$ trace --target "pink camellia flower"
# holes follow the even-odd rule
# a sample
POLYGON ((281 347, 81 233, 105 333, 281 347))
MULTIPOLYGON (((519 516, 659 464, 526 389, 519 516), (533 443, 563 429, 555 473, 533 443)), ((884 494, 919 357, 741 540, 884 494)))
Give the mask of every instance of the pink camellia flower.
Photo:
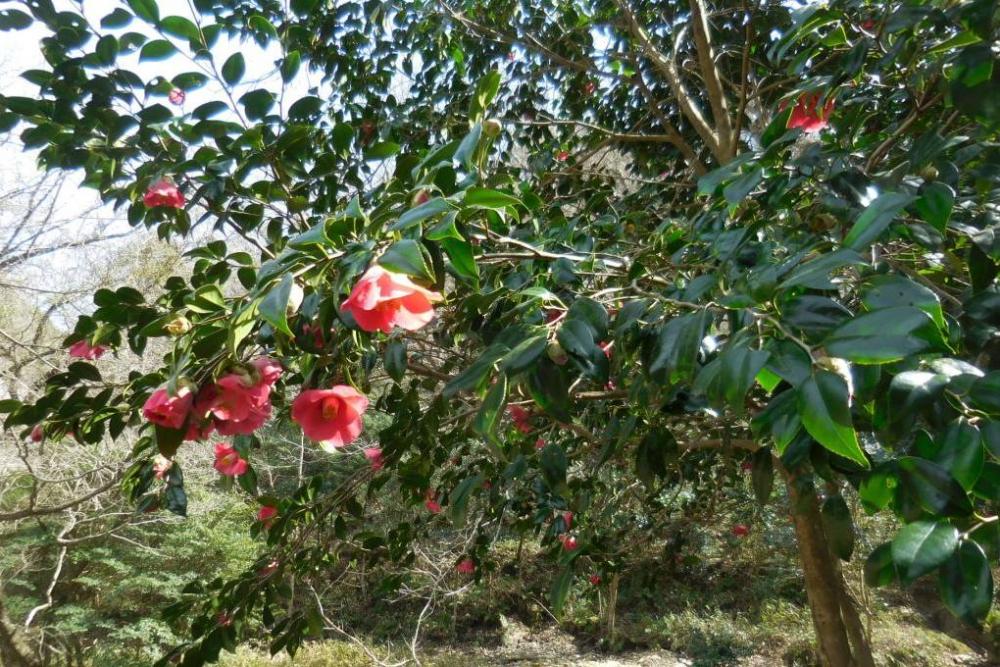
POLYGON ((260 508, 256 517, 257 521, 260 522, 266 526, 270 525, 270 524, 277 515, 278 511, 276 507, 265 505, 260 508))
POLYGON ((184 104, 186 97, 186 92, 178 88, 174 88, 169 91, 168 95, 168 99, 170 103, 176 106, 179 106, 184 104))
POLYGON ((178 388, 177 393, 171 397, 166 388, 157 389, 145 402, 143 408, 143 416, 149 421, 157 425, 171 429, 179 429, 184 425, 193 404, 194 395, 187 386, 178 388))
POLYGON ((374 471, 380 471, 384 466, 384 462, 381 448, 377 447, 370 447, 363 450, 364 455, 370 463, 371 467, 374 471))
POLYGON ((281 376, 283 371, 281 364, 277 361, 269 357, 260 357, 249 362, 260 375, 261 381, 264 385, 273 386, 281 376))
POLYGON ((612 356, 612 349, 613 343, 609 342, 601 342, 597 345, 604 353, 606 357, 610 360, 612 356))
POLYGON ((173 461, 161 455, 156 455, 154 458, 153 467, 152 467, 155 477, 160 480, 164 480, 166 477, 173 464, 173 461))
POLYGON ((565 530, 570 530, 572 526, 574 517, 574 513, 570 511, 564 511, 562 514, 563 521, 565 525, 565 530))
POLYGON ((530 421, 531 413, 524 408, 518 405, 508 405, 507 410, 513 422, 516 429, 522 433, 530 433, 533 429, 530 421))
POLYGON ((560 536, 560 540, 562 543, 563 549, 567 551, 572 551, 578 548, 578 543, 575 537, 564 534, 560 536))
POLYGON ((787 125, 789 129, 798 128, 808 133, 818 132, 827 127, 829 123, 829 117, 834 107, 834 100, 831 96, 822 109, 818 108, 821 96, 818 92, 816 93, 805 93, 801 95, 789 118, 787 125))
POLYGON ((600 584, 602 580, 601 576, 597 574, 594 574, 589 577, 589 581, 592 585, 596 586, 600 584))
POLYGON ((363 427, 362 416, 368 405, 368 399, 352 387, 345 385, 337 385, 329 389, 319 389, 305 390, 294 400, 291 410, 291 418, 299 424, 306 436, 316 441, 324 442, 335 448, 343 447, 352 442, 360 435, 363 427))
POLYGON ((213 466, 218 472, 224 476, 233 477, 244 474, 248 468, 248 464, 231 445, 224 443, 217 443, 215 446, 215 461, 213 466))
POLYGON ((173 182, 165 178, 163 178, 151 184, 144 195, 143 202, 148 208, 157 207, 182 208, 186 201, 184 196, 173 182))
POLYGON ((436 499, 437 495, 433 489, 428 489, 425 493, 425 506, 427 510, 434 514, 440 513, 443 509, 436 499))
POLYGON ((390 333, 395 326, 411 331, 419 330, 432 320, 435 315, 432 302, 443 300, 441 294, 423 288, 415 284, 406 276, 388 271, 377 265, 372 265, 354 287, 349 297, 341 304, 341 308, 351 314, 362 330, 370 332, 379 331, 390 333))
POLYGON ((31 441, 35 443, 41 442, 44 438, 44 427, 40 424, 36 424, 32 429, 29 436, 31 441))
POLYGON ((539 450, 543 449, 546 445, 546 443, 544 439, 540 437, 536 440, 535 445, 535 449, 539 450))
POLYGON ((69 347, 68 352, 70 357, 78 358, 88 360, 95 360, 104 355, 107 350, 105 346, 98 345, 92 346, 85 340, 81 340, 74 343, 69 347))
POLYGON ((470 574, 474 573, 475 569, 475 564, 472 559, 466 558, 459 562, 456 566, 456 571, 462 574, 470 574))
POLYGON ((214 386, 214 399, 210 401, 208 411, 214 419, 218 432, 223 435, 242 435, 250 434, 264 424, 271 413, 270 394, 270 386, 262 382, 255 384, 247 384, 252 381, 241 373, 230 373, 218 380, 214 386))
POLYGON ((737 524, 732 527, 731 531, 734 536, 742 538, 748 535, 750 531, 749 527, 743 524, 737 524))
POLYGON ((560 162, 564 162, 568 160, 569 156, 568 151, 562 150, 557 152, 555 159, 560 162))

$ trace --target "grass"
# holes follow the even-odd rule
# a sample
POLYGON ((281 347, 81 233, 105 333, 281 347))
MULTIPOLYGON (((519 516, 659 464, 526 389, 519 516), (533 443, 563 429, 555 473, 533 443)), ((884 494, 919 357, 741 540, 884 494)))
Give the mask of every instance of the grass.
MULTIPOLYGON (((470 665, 528 664, 547 665, 573 664, 576 656, 586 656, 590 661, 618 659, 618 664, 630 664, 628 656, 648 656, 662 651, 686 659, 692 667, 751 666, 813 667, 816 663, 811 619, 797 570, 786 564, 757 565, 749 575, 738 554, 727 561, 696 560, 667 568, 655 559, 636 564, 621 581, 615 636, 609 635, 603 613, 608 589, 579 582, 557 625, 546 609, 546 590, 554 573, 540 558, 528 558, 516 569, 510 562, 497 574, 465 592, 453 606, 443 607, 426 622, 422 636, 422 661, 435 667, 466 667, 470 665)), ((901 603, 897 591, 892 604, 877 604, 871 630, 879 667, 950 667, 987 664, 964 643, 928 627, 926 617, 901 603), (963 654, 971 659, 965 663, 955 659, 963 654)), ((416 609, 374 602, 355 618, 342 621, 363 634, 364 640, 385 662, 394 662, 410 656, 404 647, 413 626, 416 609)), ((271 659, 262 652, 244 648, 222 662, 227 667, 252 667, 342 665, 346 667, 374 664, 359 647, 343 641, 327 640, 306 645, 293 660, 284 655, 271 659)))

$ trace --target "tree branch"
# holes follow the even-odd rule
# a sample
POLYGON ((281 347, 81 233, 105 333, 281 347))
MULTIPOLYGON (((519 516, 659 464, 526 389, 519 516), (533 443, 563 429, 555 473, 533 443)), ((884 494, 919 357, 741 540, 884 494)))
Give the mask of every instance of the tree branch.
POLYGON ((719 151, 727 155, 726 162, 734 156, 732 137, 732 127, 729 114, 727 97, 722 85, 720 73, 716 64, 705 7, 702 0, 689 0, 693 33, 700 70, 704 79, 714 121, 716 125, 719 147, 719 151))
MULTIPOLYGON (((667 56, 656 47, 633 13, 626 0, 614 0, 624 16, 630 31, 642 48, 647 57, 665 77, 677 100, 678 105, 684 115, 707 145, 718 161, 724 163, 729 160, 727 154, 720 150, 720 141, 715 129, 710 125, 701 110, 686 89, 678 72, 674 55, 667 56)), ((675 50, 683 35, 683 28, 675 37, 675 50)))

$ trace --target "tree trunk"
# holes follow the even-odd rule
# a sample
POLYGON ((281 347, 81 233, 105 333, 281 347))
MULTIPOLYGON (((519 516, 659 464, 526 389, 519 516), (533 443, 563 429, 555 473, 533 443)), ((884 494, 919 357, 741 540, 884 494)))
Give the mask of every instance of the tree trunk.
POLYGON ((0 664, 9 667, 31 667, 32 663, 21 653, 16 644, 13 631, 9 629, 6 623, 6 618, 3 609, 2 599, 0 599, 0 664))
POLYGON ((816 494, 811 482, 787 471, 785 477, 792 508, 792 516, 799 547, 799 552, 822 665, 826 667, 872 667, 873 661, 870 646, 842 576, 839 564, 831 552, 824 532, 816 494))

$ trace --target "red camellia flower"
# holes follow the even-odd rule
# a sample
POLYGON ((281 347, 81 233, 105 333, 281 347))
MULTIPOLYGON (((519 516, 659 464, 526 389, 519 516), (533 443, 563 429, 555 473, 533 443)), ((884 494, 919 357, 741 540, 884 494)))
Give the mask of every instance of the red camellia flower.
POLYGON ((216 618, 218 626, 223 627, 227 627, 232 625, 233 619, 228 613, 224 612, 220 612, 216 618))
POLYGON ((741 464, 741 470, 744 472, 751 472, 753 467, 751 461, 747 460, 748 461, 743 461, 741 464))
POLYGON ((433 489, 428 489, 425 493, 425 506, 430 513, 438 514, 443 509, 436 499, 437 495, 433 489))
POLYGON ((44 427, 40 424, 36 424, 32 429, 29 436, 31 441, 37 443, 41 442, 44 438, 44 427))
POLYGON ((168 99, 170 103, 176 106, 179 106, 184 104, 186 97, 186 93, 182 90, 178 88, 172 88, 168 94, 168 99))
POLYGON ((100 358, 108 349, 104 346, 98 345, 92 346, 85 340, 81 340, 69 346, 68 353, 70 357, 78 358, 88 360, 95 360, 100 358))
POLYGON ((423 288, 415 284, 406 276, 388 271, 377 265, 372 265, 354 287, 349 297, 342 303, 341 308, 351 314, 362 330, 370 332, 379 331, 390 333, 395 326, 411 331, 419 330, 434 318, 433 302, 443 300, 441 294, 423 288))
POLYGON ((380 471, 384 466, 384 462, 381 448, 377 447, 370 447, 363 450, 364 455, 369 462, 374 471, 380 471))
POLYGON ((750 533, 749 527, 743 524, 737 524, 732 527, 732 534, 737 537, 741 538, 746 536, 750 533))
POLYGON ((264 505, 260 508, 257 514, 257 520, 265 525, 269 525, 277 515, 278 511, 276 507, 264 505))
POLYGON ((591 584, 596 586, 600 584, 602 580, 601 576, 597 574, 594 574, 589 577, 589 581, 591 584))
POLYGON ((182 208, 186 201, 184 196, 173 182, 165 178, 163 178, 150 185, 143 198, 143 203, 148 207, 157 207, 182 208))
POLYGON ((609 342, 601 342, 597 345, 604 353, 606 357, 610 360, 612 356, 612 347, 613 343, 609 342))
POLYGON ((352 387, 345 385, 337 385, 329 389, 321 389, 305 390, 294 400, 291 411, 291 418, 298 423, 307 437, 335 448, 342 447, 352 442, 360 435, 363 426, 362 416, 368 405, 368 399, 352 387))
POLYGON ((564 162, 568 160, 569 156, 569 152, 563 150, 556 153, 555 159, 560 162, 564 162))
POLYGON ((537 450, 540 450, 544 448, 546 444, 545 440, 543 438, 539 437, 535 442, 535 446, 537 450))
POLYGON ((570 530, 572 526, 574 517, 574 513, 570 511, 564 511, 562 514, 563 521, 565 525, 565 530, 570 530))
POLYGON ((217 443, 215 446, 215 461, 213 466, 218 472, 224 476, 233 477, 241 475, 245 473, 248 467, 247 461, 241 458, 239 454, 231 445, 224 443, 217 443))
POLYGON ((143 408, 143 416, 152 423, 170 429, 179 429, 184 425, 193 404, 194 396, 187 386, 178 388, 176 395, 171 396, 165 388, 157 389, 145 402, 143 408))
POLYGON ((820 93, 804 93, 800 97, 789 118, 787 125, 788 129, 798 128, 808 133, 818 132, 827 127, 829 123, 829 116, 834 107, 834 100, 831 96, 822 109, 818 108, 821 97, 820 93))
POLYGON ((529 411, 522 407, 517 405, 507 405, 507 411, 511 417, 515 427, 519 431, 523 433, 530 433, 533 429, 530 420, 531 415, 529 411))
POLYGON ((475 566, 474 562, 470 559, 466 558, 458 563, 456 566, 456 571, 462 574, 472 574, 475 570, 475 566))
POLYGON ((564 534, 560 536, 560 540, 562 543, 563 549, 567 551, 572 551, 578 548, 578 543, 575 537, 564 534))

